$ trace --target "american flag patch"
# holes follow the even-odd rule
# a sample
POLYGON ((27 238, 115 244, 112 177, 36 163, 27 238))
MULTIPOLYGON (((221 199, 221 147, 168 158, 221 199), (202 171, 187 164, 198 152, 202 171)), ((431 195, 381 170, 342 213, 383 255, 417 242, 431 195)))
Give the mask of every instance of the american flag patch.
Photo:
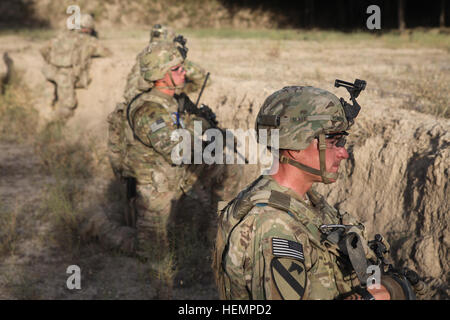
POLYGON ((150 125, 151 132, 153 133, 158 130, 166 126, 166 125, 163 119, 161 118, 160 118, 150 125))
POLYGON ((303 248, 301 244, 297 242, 279 238, 272 238, 272 252, 274 256, 288 257, 300 260, 304 262, 304 259, 303 248))

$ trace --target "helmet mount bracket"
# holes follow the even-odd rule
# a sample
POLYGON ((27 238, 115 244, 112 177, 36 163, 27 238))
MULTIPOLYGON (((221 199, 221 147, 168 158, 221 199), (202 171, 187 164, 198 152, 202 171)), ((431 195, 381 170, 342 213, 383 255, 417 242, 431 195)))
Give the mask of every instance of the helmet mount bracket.
POLYGON ((349 124, 353 124, 354 120, 359 113, 361 107, 356 100, 360 93, 360 92, 364 90, 366 86, 366 80, 355 79, 354 83, 347 82, 342 80, 336 79, 335 82, 335 87, 345 87, 350 95, 350 99, 353 104, 352 105, 346 102, 343 97, 339 99, 342 105, 347 119, 349 124))

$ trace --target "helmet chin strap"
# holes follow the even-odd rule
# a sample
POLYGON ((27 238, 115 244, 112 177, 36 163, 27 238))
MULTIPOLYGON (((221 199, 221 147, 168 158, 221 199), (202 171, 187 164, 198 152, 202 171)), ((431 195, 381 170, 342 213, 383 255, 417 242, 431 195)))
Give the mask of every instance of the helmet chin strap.
POLYGON ((280 159, 280 163, 289 164, 299 169, 318 176, 322 176, 322 183, 329 184, 333 182, 333 180, 336 181, 338 177, 338 173, 332 173, 326 171, 326 166, 325 157, 326 147, 325 134, 319 134, 319 154, 320 170, 315 169, 305 165, 288 157, 281 155, 280 159))

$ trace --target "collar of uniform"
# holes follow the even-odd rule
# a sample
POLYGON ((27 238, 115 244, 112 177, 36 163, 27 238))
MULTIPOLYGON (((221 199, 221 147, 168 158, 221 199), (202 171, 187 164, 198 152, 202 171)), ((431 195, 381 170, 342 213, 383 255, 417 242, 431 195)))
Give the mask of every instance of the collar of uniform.
MULTIPOLYGON (((265 185, 267 189, 279 191, 291 197, 291 201, 297 202, 300 207, 303 206, 304 210, 300 209, 299 211, 295 210, 292 213, 296 215, 305 226, 314 234, 318 237, 320 233, 318 227, 324 222, 320 213, 309 200, 309 198, 304 198, 299 196, 296 192, 289 188, 281 185, 274 179, 270 176, 265 176, 261 182, 266 184, 265 185)), ((295 204, 294 207, 298 207, 295 204)))
POLYGON ((270 183, 273 183, 277 185, 281 192, 285 193, 295 199, 301 202, 306 205, 311 206, 311 202, 310 202, 309 198, 306 193, 305 193, 304 197, 302 197, 297 193, 293 190, 287 187, 283 186, 280 185, 272 176, 268 175, 266 176, 270 181, 270 183))

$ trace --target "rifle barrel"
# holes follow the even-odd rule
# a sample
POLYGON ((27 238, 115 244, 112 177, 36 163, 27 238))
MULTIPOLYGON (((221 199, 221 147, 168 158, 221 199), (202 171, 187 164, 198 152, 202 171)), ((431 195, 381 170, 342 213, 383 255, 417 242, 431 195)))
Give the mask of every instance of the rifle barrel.
POLYGON ((198 106, 200 99, 202 95, 208 79, 210 74, 211 73, 207 72, 206 76, 201 89, 197 98, 197 100, 195 104, 196 108, 198 106))

